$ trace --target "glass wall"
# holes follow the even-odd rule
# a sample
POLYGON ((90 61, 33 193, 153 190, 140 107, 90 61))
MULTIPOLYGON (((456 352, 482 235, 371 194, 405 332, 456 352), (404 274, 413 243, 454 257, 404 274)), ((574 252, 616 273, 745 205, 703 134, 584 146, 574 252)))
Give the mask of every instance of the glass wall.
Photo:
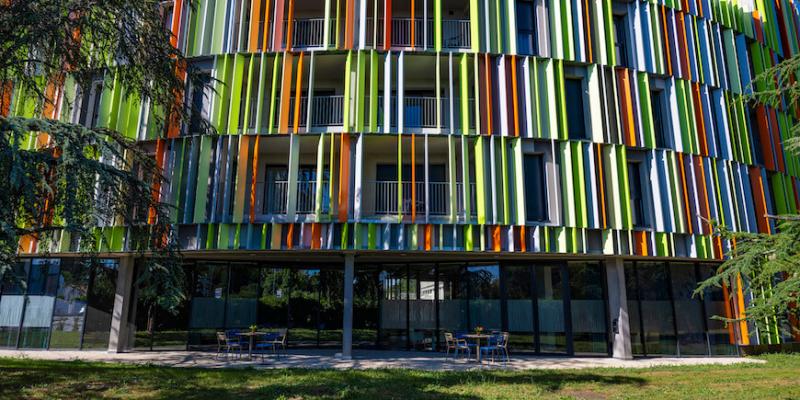
POLYGON ((404 348, 408 346, 409 338, 407 333, 408 327, 408 307, 409 289, 406 277, 406 265, 385 265, 380 273, 380 278, 382 294, 380 308, 380 334, 379 341, 382 347, 393 348, 404 348))
POLYGON ((47 348, 49 338, 55 300, 59 279, 60 259, 32 259, 30 266, 30 270, 27 283, 28 283, 27 294, 24 307, 24 312, 18 347, 23 348, 47 348))
POLYGON ((88 305, 85 322, 82 347, 94 349, 107 349, 109 338, 115 295, 118 263, 114 260, 101 260, 92 270, 91 282, 89 290, 88 305))
POLYGON ((737 349, 732 340, 734 334, 722 322, 710 318, 715 315, 726 316, 728 312, 723 292, 720 288, 708 290, 702 296, 693 296, 699 282, 712 275, 717 265, 679 262, 627 262, 625 266, 625 274, 633 354, 641 355, 737 355, 737 349))
POLYGON ((435 310, 436 299, 440 297, 436 285, 436 270, 434 265, 426 264, 416 264, 408 266, 409 306, 409 324, 410 340, 413 348, 419 350, 433 350, 436 346, 435 341, 436 323, 437 319, 435 310))
POLYGON ((53 315, 50 341, 49 342, 50 348, 80 348, 86 312, 90 277, 90 270, 81 261, 61 260, 58 286, 53 315))
POLYGON ((535 275, 537 298, 539 338, 539 351, 547 353, 567 353, 567 331, 565 313, 565 281, 564 276, 566 272, 561 264, 552 265, 538 265, 534 267, 535 275))
POLYGON ((607 354, 609 350, 608 344, 607 323, 608 319, 605 284, 606 280, 604 268, 598 263, 570 262, 568 266, 570 289, 570 308, 574 354, 607 354))
POLYGON ((470 329, 474 329, 478 326, 482 327, 487 331, 498 331, 502 329, 501 322, 500 279, 500 266, 496 265, 474 266, 467 266, 467 276, 469 280, 469 311, 470 329))
POLYGON ((510 335, 510 346, 517 351, 535 351, 536 334, 535 318, 538 311, 534 305, 533 279, 530 266, 509 265, 505 267, 503 277, 505 282, 506 314, 507 329, 510 335))
POLYGON ((21 325, 25 300, 24 291, 24 282, 27 278, 29 269, 30 261, 26 261, 16 264, 13 269, 14 277, 3 277, 3 284, 0 290, 0 347, 16 347, 21 325))

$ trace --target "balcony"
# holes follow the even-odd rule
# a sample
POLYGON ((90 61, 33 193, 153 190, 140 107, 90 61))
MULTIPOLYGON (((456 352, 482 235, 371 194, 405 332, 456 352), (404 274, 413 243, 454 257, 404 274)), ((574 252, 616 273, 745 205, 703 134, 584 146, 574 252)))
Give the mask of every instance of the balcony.
MULTIPOLYGON (((311 127, 307 127, 308 121, 308 99, 305 95, 301 97, 300 112, 298 126, 306 128, 307 132, 318 130, 324 130, 331 127, 342 127, 344 118, 344 95, 326 95, 324 96, 313 96, 312 103, 311 127)), ((437 130, 437 98, 430 96, 404 96, 404 129, 414 128, 430 130, 437 130)), ((450 128, 450 99, 446 97, 439 98, 442 113, 440 129, 445 130, 450 128)), ((397 96, 392 96, 390 101, 392 128, 397 129, 397 96)), ((383 126, 384 105, 383 96, 378 96, 378 127, 383 126)), ((460 112, 460 98, 453 98, 454 117, 457 127, 459 124, 460 112)), ((293 126, 295 107, 295 97, 291 97, 289 108, 289 127, 293 126)), ((474 109, 474 99, 469 99, 470 110, 474 109)), ((279 117, 274 120, 274 127, 279 127, 279 117)), ((364 101, 369 104, 368 96, 364 101)))
MULTIPOLYGON (((287 214, 287 209, 289 185, 288 181, 282 180, 278 180, 267 183, 264 193, 264 214, 273 215, 278 215, 287 214)), ((317 181, 298 181, 297 185, 296 204, 296 213, 301 214, 312 214, 315 212, 316 200, 316 193, 317 181)), ((328 212, 330 202, 329 189, 329 181, 323 181, 322 196, 322 213, 328 212)))
MULTIPOLYGON (((324 48, 325 18, 299 18, 292 21, 292 46, 295 48, 324 48)), ((336 28, 336 19, 329 20, 329 45, 331 46, 335 44, 336 37, 337 33, 336 28)), ((284 22, 288 25, 288 20, 284 22)))
MULTIPOLYGON (((396 215, 400 213, 410 215, 414 206, 416 214, 423 215, 426 211, 425 182, 414 182, 415 192, 415 199, 412 201, 412 181, 371 181, 366 184, 374 192, 374 214, 377 216, 396 215), (402 189, 402 194, 398 193, 402 189)), ((450 184, 446 182, 429 182, 428 203, 428 216, 448 216, 450 209, 450 184)), ((464 217, 463 186, 462 182, 456 182, 456 215, 464 217)), ((476 196, 475 183, 470 183, 470 190, 472 216, 476 214, 475 209, 476 196)))
MULTIPOLYGON (((391 24, 392 34, 390 47, 411 48, 432 48, 434 44, 434 31, 433 20, 429 19, 425 21, 417 17, 413 21, 409 18, 398 17, 400 18, 392 18, 391 24), (427 37, 424 31, 427 26, 427 37), (414 32, 412 36, 412 25, 414 32)), ((457 20, 442 20, 442 47, 450 49, 471 49, 470 20, 455 19, 457 20)), ((382 47, 384 43, 384 19, 377 19, 377 32, 373 32, 373 19, 367 19, 367 44, 371 46, 375 42, 375 47, 382 47)))

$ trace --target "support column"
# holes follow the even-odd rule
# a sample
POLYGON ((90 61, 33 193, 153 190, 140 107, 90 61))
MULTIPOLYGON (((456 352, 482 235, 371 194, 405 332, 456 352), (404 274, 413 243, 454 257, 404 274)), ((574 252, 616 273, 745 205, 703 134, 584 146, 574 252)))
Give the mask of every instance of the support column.
POLYGON ((128 313, 130 306, 134 274, 134 258, 131 256, 120 258, 118 266, 116 286, 110 331, 108 348, 108 352, 113 353, 121 353, 129 348, 130 331, 132 327, 128 320, 128 313))
POLYGON ((624 264, 622 258, 616 258, 608 261, 606 264, 609 315, 611 321, 613 358, 622 359, 633 359, 632 355, 630 331, 630 325, 628 313, 624 268, 624 264))
POLYGON ((343 325, 342 346, 342 352, 340 358, 348 360, 352 358, 352 336, 353 314, 353 292, 354 270, 354 254, 345 254, 344 284, 343 325))

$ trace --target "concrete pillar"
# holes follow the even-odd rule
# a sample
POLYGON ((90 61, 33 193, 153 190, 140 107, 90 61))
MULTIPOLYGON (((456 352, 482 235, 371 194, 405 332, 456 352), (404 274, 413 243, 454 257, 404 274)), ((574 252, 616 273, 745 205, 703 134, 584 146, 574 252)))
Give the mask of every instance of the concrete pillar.
POLYGON ((613 357, 620 359, 632 359, 632 354, 630 332, 630 324, 627 306, 627 299, 624 269, 624 264, 622 258, 610 259, 606 264, 609 314, 611 320, 613 357))
POLYGON ((108 352, 113 353, 123 352, 129 348, 131 333, 130 335, 131 324, 128 323, 128 313, 130 306, 134 273, 134 257, 123 257, 119 261, 114 303, 109 338, 108 352))
POLYGON ((342 352, 339 358, 346 359, 351 359, 352 355, 352 336, 353 314, 353 292, 354 270, 354 254, 347 254, 345 257, 344 284, 344 302, 343 319, 342 352))

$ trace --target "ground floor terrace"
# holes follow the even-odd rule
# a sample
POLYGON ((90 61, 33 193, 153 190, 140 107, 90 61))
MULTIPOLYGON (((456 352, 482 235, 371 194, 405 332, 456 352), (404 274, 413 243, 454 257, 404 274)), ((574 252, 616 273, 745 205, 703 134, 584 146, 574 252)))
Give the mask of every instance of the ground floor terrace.
POLYGON ((446 332, 457 334, 476 330, 509 332, 511 355, 601 356, 627 359, 636 356, 738 356, 738 345, 758 335, 743 326, 726 325, 710 317, 730 315, 735 309, 721 288, 693 297, 697 282, 712 274, 717 263, 691 261, 602 258, 531 258, 478 255, 414 254, 387 252, 308 254, 304 253, 186 253, 186 297, 175 315, 143 303, 139 295, 137 263, 131 256, 110 254, 104 261, 88 268, 73 257, 28 258, 15 271, 26 284, 5 283, 0 294, 0 348, 12 349, 109 350, 115 352, 137 350, 183 351, 217 351, 216 331, 247 330, 254 325, 265 331, 286 330, 289 351, 331 351, 346 360, 361 351, 389 350, 417 354, 443 352, 446 332))

